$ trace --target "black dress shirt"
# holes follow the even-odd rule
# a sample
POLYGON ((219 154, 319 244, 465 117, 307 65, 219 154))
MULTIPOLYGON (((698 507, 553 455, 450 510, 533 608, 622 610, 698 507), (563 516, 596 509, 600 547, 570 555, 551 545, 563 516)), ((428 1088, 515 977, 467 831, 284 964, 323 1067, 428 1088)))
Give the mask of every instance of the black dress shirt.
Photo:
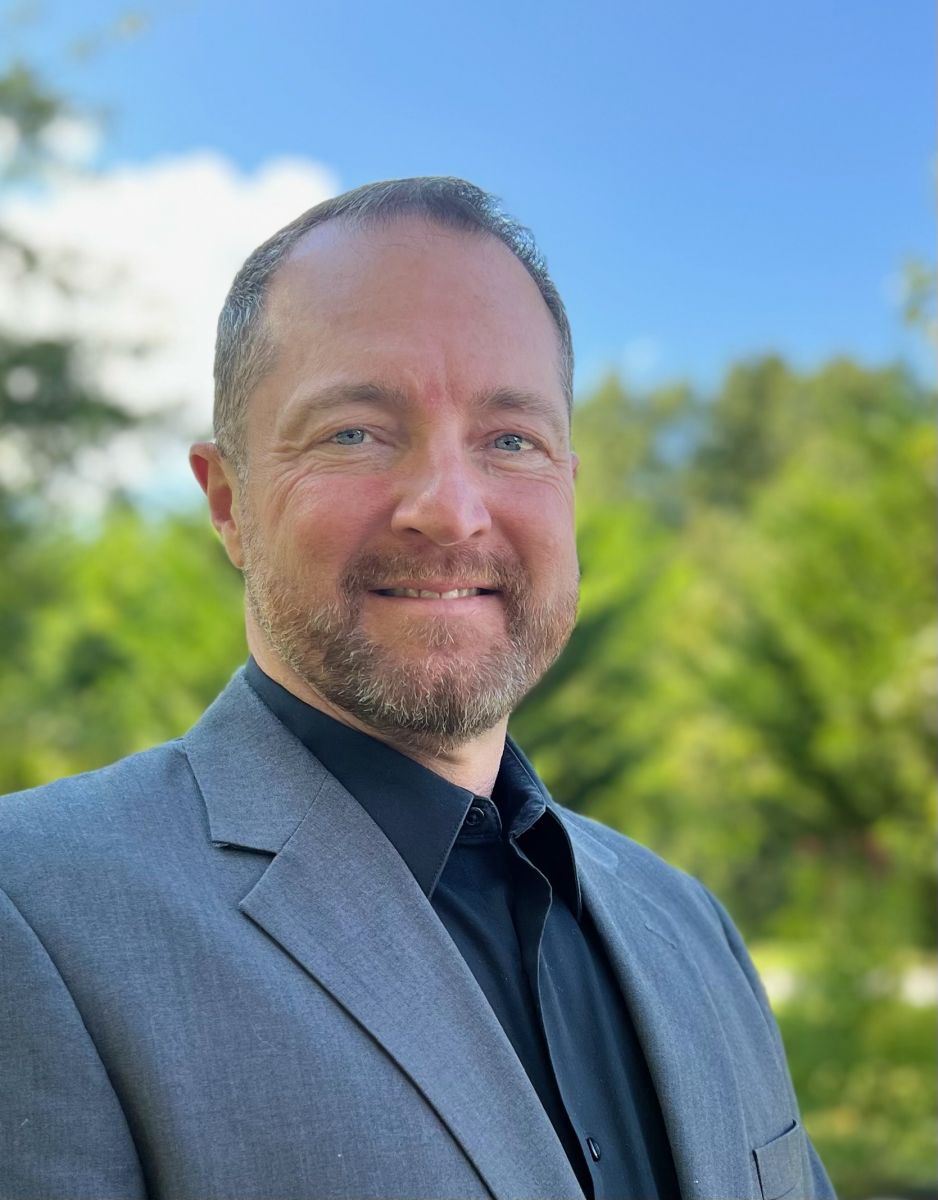
POLYGON ((654 1087, 633 1024, 593 921, 582 904, 571 843, 540 780, 516 744, 508 737, 491 799, 460 788, 373 737, 349 727, 306 704, 274 682, 250 658, 245 676, 258 695, 367 811, 407 864, 470 968, 512 1044, 555 1129, 588 1200, 681 1200, 671 1152, 654 1087))

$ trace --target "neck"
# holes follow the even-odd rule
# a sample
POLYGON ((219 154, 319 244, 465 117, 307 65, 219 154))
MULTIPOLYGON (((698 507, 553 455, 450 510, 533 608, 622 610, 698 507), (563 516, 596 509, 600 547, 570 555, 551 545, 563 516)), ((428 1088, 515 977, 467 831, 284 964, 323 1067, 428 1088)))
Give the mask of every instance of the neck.
POLYGON ((262 670, 272 679, 299 699, 343 724, 383 742, 453 784, 471 791, 478 795, 490 797, 497 777, 504 748, 508 722, 507 716, 491 729, 457 747, 432 753, 417 749, 404 737, 396 738, 391 731, 377 730, 327 699, 286 664, 262 641, 248 636, 250 652, 262 670))

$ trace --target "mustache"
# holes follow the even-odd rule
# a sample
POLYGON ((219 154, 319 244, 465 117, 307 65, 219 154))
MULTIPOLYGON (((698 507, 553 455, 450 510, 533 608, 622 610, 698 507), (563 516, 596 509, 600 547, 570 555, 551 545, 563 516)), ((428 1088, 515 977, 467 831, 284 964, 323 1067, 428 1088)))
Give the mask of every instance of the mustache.
POLYGON ((501 591, 511 592, 525 588, 528 574, 518 561, 508 562, 491 554, 469 553, 462 550, 442 556, 420 558, 408 553, 395 552, 386 554, 370 551, 358 555, 349 565, 342 578, 341 588, 348 598, 379 587, 388 586, 390 581, 405 579, 420 582, 443 578, 451 580, 456 587, 484 586, 501 591))

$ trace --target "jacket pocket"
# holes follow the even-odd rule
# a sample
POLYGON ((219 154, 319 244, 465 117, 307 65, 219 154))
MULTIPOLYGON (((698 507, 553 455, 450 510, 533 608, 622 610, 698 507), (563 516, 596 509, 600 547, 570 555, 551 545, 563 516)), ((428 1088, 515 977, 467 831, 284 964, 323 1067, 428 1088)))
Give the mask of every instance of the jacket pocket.
POLYGON ((763 1200, 780 1200, 791 1193, 802 1180, 802 1165, 804 1161, 803 1131, 799 1123, 794 1121, 790 1129, 764 1146, 753 1151, 763 1200))

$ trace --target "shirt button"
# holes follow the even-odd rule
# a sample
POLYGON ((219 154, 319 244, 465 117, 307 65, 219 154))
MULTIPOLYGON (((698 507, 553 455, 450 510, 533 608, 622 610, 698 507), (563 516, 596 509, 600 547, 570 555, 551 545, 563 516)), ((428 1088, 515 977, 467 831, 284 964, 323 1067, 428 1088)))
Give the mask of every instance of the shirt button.
POLYGON ((465 818, 465 827, 472 828, 476 827, 482 823, 484 819, 484 814, 481 808, 474 805, 470 807, 465 818))
POLYGON ((597 1141, 591 1137, 586 1137, 586 1143, 591 1156, 594 1162, 598 1162, 601 1157, 601 1149, 597 1141))

